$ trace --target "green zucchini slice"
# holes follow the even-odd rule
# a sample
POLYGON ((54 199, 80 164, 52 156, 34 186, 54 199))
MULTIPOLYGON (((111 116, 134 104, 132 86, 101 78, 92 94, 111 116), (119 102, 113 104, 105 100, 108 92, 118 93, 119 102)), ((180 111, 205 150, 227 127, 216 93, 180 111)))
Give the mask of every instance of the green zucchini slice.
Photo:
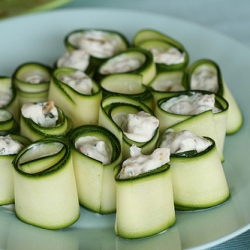
POLYGON ((185 70, 188 65, 189 61, 189 55, 187 51, 183 45, 179 42, 171 37, 164 34, 155 30, 145 29, 137 32, 133 39, 133 43, 135 47, 143 48, 149 51, 153 54, 154 61, 156 64, 157 72, 172 71, 181 70, 185 70))
MULTIPOLYGON (((14 151, 11 152, 13 153, 2 153, 3 149, 2 147, 0 150, 1 151, 0 156, 0 169, 1 173, 0 178, 0 205, 4 205, 14 203, 14 181, 13 176, 12 163, 15 157, 18 152, 14 153, 14 151)), ((9 135, 0 136, 1 146, 3 146, 3 142, 4 138, 8 138, 6 139, 9 140, 17 142, 20 146, 19 145, 20 150, 24 147, 29 145, 31 142, 26 138, 22 136, 18 135, 8 134, 9 135)))
POLYGON ((49 229, 59 229, 67 227, 77 221, 80 215, 80 210, 74 173, 71 150, 69 144, 59 139, 46 138, 39 140, 24 148, 16 157, 13 162, 14 170, 14 180, 15 208, 16 216, 23 222, 39 227, 49 229))
POLYGON ((43 126, 39 124, 38 124, 30 118, 26 118, 21 113, 20 125, 21 133, 24 137, 25 136, 31 140, 31 141, 35 141, 44 138, 44 137, 49 138, 56 138, 67 139, 69 135, 73 128, 73 124, 71 119, 67 116, 64 113, 60 108, 56 107, 58 115, 58 119, 55 126, 49 127, 43 126))
POLYGON ((78 70, 70 68, 59 68, 53 72, 49 92, 48 99, 54 101, 56 106, 62 109, 65 114, 66 115, 71 118, 74 126, 75 127, 86 124, 98 124, 98 119, 100 103, 102 98, 102 94, 101 87, 93 80, 86 75, 81 77, 80 79, 87 80, 91 85, 91 89, 89 93, 85 94, 78 91, 73 88, 69 85, 60 80, 62 76, 69 77, 79 72, 78 70))
POLYGON ((129 47, 129 43, 126 37, 122 33, 112 30, 90 29, 77 29, 79 30, 74 30, 67 34, 64 40, 64 44, 67 51, 77 50, 82 49, 86 50, 90 56, 90 62, 89 60, 90 67, 93 72, 97 69, 102 62, 120 52, 128 48, 129 47))
POLYGON ((146 85, 155 77, 156 73, 156 69, 155 64, 153 60, 152 54, 146 50, 139 48, 130 48, 118 53, 101 64, 94 76, 94 79, 99 82, 108 75, 122 73, 131 73, 138 74, 142 75, 142 83, 146 85))
POLYGON ((172 186, 170 166, 167 163, 153 170, 134 176, 127 178, 123 178, 121 179, 119 175, 120 171, 117 174, 115 178, 116 183, 117 207, 115 227, 115 231, 116 235, 126 238, 132 239, 133 238, 142 238, 157 234, 172 226, 176 222, 173 198, 173 191, 172 186))
POLYGON ((16 120, 14 118, 12 114, 12 113, 5 109, 1 109, 0 107, 0 136, 6 135, 9 134, 19 134, 20 131, 20 127, 16 120))
POLYGON ((70 143, 72 150, 73 162, 80 205, 89 210, 96 213, 105 214, 114 213, 116 210, 116 194, 114 176, 114 169, 121 163, 122 159, 121 146, 119 140, 108 130, 97 125, 84 125, 78 127, 73 130, 70 136, 70 143), (97 157, 99 153, 103 156, 103 146, 107 146, 107 152, 110 153, 106 156, 109 160, 104 159, 104 162, 101 158, 97 157), (81 140, 90 140, 93 142, 85 141, 81 142, 81 140), (79 148, 83 147, 82 152, 79 148))
POLYGON ((230 196, 230 192, 221 162, 213 140, 207 137, 212 143, 207 149, 199 153, 182 155, 175 154, 171 154, 170 158, 172 182, 173 188, 175 208, 178 210, 196 210, 209 208, 220 204, 227 200, 230 196))
POLYGON ((19 101, 19 109, 24 103, 33 102, 42 102, 47 100, 50 81, 51 79, 52 68, 46 65, 36 62, 28 62, 21 65, 14 71, 13 78, 13 83, 16 89, 17 89, 17 93, 19 101))
POLYGON ((153 109, 153 96, 150 90, 147 86, 142 83, 142 76, 139 74, 129 74, 123 73, 125 74, 112 74, 110 75, 105 77, 100 83, 102 89, 103 97, 110 96, 126 96, 130 98, 134 99, 145 104, 150 108, 153 109))
POLYGON ((228 87, 222 76, 220 68, 217 63, 209 59, 201 59, 196 61, 191 65, 189 67, 183 82, 187 89, 192 90, 203 90, 210 91, 222 96, 223 98, 227 100, 229 105, 228 110, 227 134, 233 134, 240 130, 243 124, 243 115, 239 106, 237 102, 228 87))
MULTIPOLYGON (((159 136, 159 127, 156 128, 150 140, 144 141, 136 141, 130 138, 128 138, 121 127, 121 123, 126 116, 130 114, 136 114, 141 111, 143 111, 151 116, 155 117, 154 113, 149 107, 142 103, 130 98, 123 96, 108 96, 102 100, 100 108, 99 117, 99 125, 104 127, 110 130, 119 140, 122 146, 122 150, 123 158, 124 159, 128 158, 130 154, 130 147, 134 144, 141 148, 143 154, 147 154, 152 153, 155 147, 157 140, 159 136)), ((145 122, 144 126, 148 126, 145 122)), ((145 130, 145 127, 141 128, 145 130)))
POLYGON ((0 100, 1 100, 0 104, 0 108, 3 108, 7 110, 12 113, 13 116, 16 121, 19 121, 19 110, 18 99, 17 95, 16 90, 12 82, 12 78, 4 76, 0 76, 0 100))

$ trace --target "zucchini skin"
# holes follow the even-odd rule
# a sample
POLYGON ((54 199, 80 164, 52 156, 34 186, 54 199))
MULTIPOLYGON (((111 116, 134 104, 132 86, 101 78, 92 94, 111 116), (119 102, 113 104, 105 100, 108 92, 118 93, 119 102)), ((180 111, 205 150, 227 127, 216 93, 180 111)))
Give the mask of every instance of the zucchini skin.
POLYGON ((0 108, 0 114, 3 115, 4 115, 5 112, 5 115, 9 117, 9 118, 3 121, 0 121, 0 136, 2 136, 10 134, 19 134, 20 132, 20 127, 19 123, 15 120, 12 114, 12 113, 7 110, 3 109, 0 108))

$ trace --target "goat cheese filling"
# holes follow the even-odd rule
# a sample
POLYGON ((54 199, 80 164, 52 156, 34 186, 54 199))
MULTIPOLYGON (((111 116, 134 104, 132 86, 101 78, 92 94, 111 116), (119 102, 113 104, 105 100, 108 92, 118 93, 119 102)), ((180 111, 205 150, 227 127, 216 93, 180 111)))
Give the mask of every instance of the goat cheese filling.
POLYGON ((141 153, 141 149, 134 145, 130 147, 130 155, 131 157, 124 161, 122 165, 122 167, 118 175, 120 179, 124 179, 132 177, 137 176, 140 174, 148 172, 162 166, 170 161, 170 149, 168 148, 159 148, 155 149, 153 153, 150 155, 144 155, 141 153))
POLYGON ((56 123, 58 119, 58 113, 57 109, 54 105, 54 101, 49 101, 49 102, 29 103, 24 104, 21 109, 21 112, 24 117, 32 119, 35 123, 41 126, 46 127, 52 127, 56 126, 56 123))
POLYGON ((171 98, 167 101, 162 103, 161 106, 162 109, 170 113, 184 115, 195 115, 199 114, 208 110, 212 110, 215 113, 222 111, 219 108, 215 107, 215 95, 213 94, 209 94, 195 93, 191 95, 179 95, 181 96, 171 98))
POLYGON ((91 95, 92 93, 92 81, 90 77, 89 77, 83 72, 79 70, 76 71, 70 74, 60 74, 58 77, 58 79, 72 88, 79 93, 87 95, 91 95))
POLYGON ((16 154, 20 152, 23 147, 24 149, 24 145, 17 141, 12 139, 9 135, 5 136, 0 136, 0 155, 11 155, 16 154))
POLYGON ((169 129, 164 135, 163 139, 159 147, 162 148, 169 148, 171 154, 178 153, 195 150, 199 153, 206 150, 212 143, 211 141, 203 137, 199 136, 198 136, 187 130, 183 130, 178 133, 176 133, 171 129, 169 129))
POLYGON ((103 141, 96 137, 92 136, 82 136, 84 137, 80 137, 75 143, 75 147, 77 150, 85 155, 101 162, 105 165, 110 163, 111 161, 111 150, 107 144, 107 143, 103 141))

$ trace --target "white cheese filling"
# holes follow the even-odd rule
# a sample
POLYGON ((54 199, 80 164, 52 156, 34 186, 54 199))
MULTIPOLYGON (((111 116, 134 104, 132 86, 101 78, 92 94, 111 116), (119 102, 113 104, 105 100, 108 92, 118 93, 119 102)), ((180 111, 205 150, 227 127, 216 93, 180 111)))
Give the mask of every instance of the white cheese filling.
POLYGON ((102 58, 107 58, 112 56, 119 52, 122 42, 121 38, 117 35, 115 34, 111 34, 107 32, 95 30, 91 30, 81 33, 81 32, 73 34, 69 37, 69 42, 78 48, 86 50, 89 54, 95 57, 102 58))
POLYGON ((27 82, 33 84, 37 84, 48 81, 49 80, 44 79, 44 77, 38 74, 33 74, 35 75, 31 75, 25 78, 25 82, 27 82))
POLYGON ((155 149, 153 153, 150 155, 145 155, 141 154, 141 149, 134 145, 130 147, 130 153, 131 157, 124 161, 122 165, 121 171, 119 173, 119 178, 122 179, 128 178, 139 175, 140 174, 148 172, 162 166, 167 163, 169 162, 170 156, 170 149, 168 148, 159 148, 155 149))
POLYGON ((69 86, 75 90, 79 93, 87 95, 91 95, 92 93, 92 81, 90 77, 89 77, 83 72, 79 70, 76 71, 70 74, 60 74, 58 77, 58 79, 69 86))
POLYGON ((12 139, 9 135, 5 136, 0 136, 0 155, 9 155, 16 154, 20 152, 23 147, 24 149, 24 145, 17 141, 12 139))
POLYGON ((208 110, 212 110, 214 113, 222 111, 216 107, 215 106, 215 98, 214 94, 206 94, 196 93, 189 96, 190 95, 181 95, 177 97, 174 97, 165 102, 162 103, 161 106, 162 109, 170 113, 185 115, 195 115, 199 114, 208 110))
POLYGON ((24 117, 32 119, 35 123, 41 126, 46 127, 52 127, 56 126, 56 123, 58 119, 58 113, 57 109, 54 105, 54 101, 48 101, 50 102, 36 103, 27 103, 22 106, 21 111, 21 112, 24 117))
POLYGON ((204 65, 205 66, 201 66, 192 74, 191 78, 190 87, 192 90, 204 90, 212 92, 217 93, 219 87, 218 82, 217 76, 216 72, 209 67, 204 65))
POLYGON ((128 57, 128 56, 124 54, 125 55, 116 56, 116 57, 109 60, 108 63, 104 64, 100 69, 100 73, 103 74, 107 75, 109 74, 120 73, 129 72, 137 69, 142 65, 139 59, 128 57))
POLYGON ((170 129, 165 134, 161 143, 159 147, 162 148, 169 148, 171 153, 171 154, 184 152, 188 151, 195 150, 199 153, 206 150, 212 143, 211 141, 203 137, 199 136, 198 136, 187 130, 183 130, 178 133, 174 133, 174 131, 170 129))
POLYGON ((155 117, 143 111, 141 111, 135 114, 128 114, 124 113, 120 119, 120 126, 118 121, 118 125, 122 128, 124 134, 125 135, 130 139, 137 142, 145 142, 150 140, 153 136, 155 132, 159 125, 159 120, 155 117))
POLYGON ((0 108, 6 107, 10 102, 13 96, 13 95, 10 89, 6 90, 4 90, 0 92, 0 108))
POLYGON ((111 151, 109 147, 106 142, 103 141, 96 137, 92 136, 82 136, 84 137, 80 137, 75 143, 75 148, 79 151, 85 155, 101 162, 105 165, 110 163, 111 161, 111 151))
POLYGON ((57 62, 57 66, 58 68, 67 67, 77 69, 83 71, 85 71, 86 70, 89 64, 89 54, 84 50, 72 50, 74 51, 67 52, 60 57, 57 62))
POLYGON ((167 50, 160 48, 154 48, 150 49, 151 54, 152 53, 154 60, 155 63, 162 63, 168 65, 180 64, 180 63, 184 62, 185 58, 185 53, 182 53, 177 49, 173 47, 172 47, 167 50))

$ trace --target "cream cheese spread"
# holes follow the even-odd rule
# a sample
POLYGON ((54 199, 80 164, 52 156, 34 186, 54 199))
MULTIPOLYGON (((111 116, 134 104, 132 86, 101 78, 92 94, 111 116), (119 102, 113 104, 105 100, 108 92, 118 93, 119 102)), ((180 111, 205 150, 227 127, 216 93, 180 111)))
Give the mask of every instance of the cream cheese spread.
POLYGON ((79 70, 76 71, 70 74, 59 74, 58 79, 72 88, 79 93, 87 95, 91 95, 92 93, 92 81, 90 77, 89 77, 83 72, 79 70))
POLYGON ((144 155, 141 153, 141 149, 134 145, 130 147, 130 153, 131 157, 124 161, 122 165, 121 171, 119 173, 119 178, 122 179, 138 176, 140 174, 148 172, 162 166, 170 161, 170 149, 168 148, 158 148, 154 150, 154 152, 150 155, 144 155))
POLYGON ((72 50, 74 51, 67 52, 62 55, 58 60, 57 62, 57 66, 58 68, 67 67, 77 69, 83 71, 85 71, 87 68, 89 64, 89 57, 90 57, 86 50, 72 50))
POLYGON ((121 44, 123 43, 121 39, 118 35, 114 34, 111 34, 107 32, 96 30, 90 30, 88 31, 80 32, 72 34, 69 38, 69 42, 75 46, 79 49, 83 49, 85 50, 91 55, 98 58, 107 58, 112 56, 118 52, 120 51, 121 44))
POLYGON ((167 50, 160 48, 154 48, 150 49, 151 54, 152 53, 154 60, 155 63, 162 63, 168 65, 180 64, 180 63, 184 62, 185 58, 185 53, 182 53, 177 49, 173 47, 172 47, 167 50))
POLYGON ((215 106, 215 95, 213 94, 209 94, 195 93, 191 95, 179 95, 181 96, 171 98, 167 101, 162 103, 161 106, 162 109, 170 113, 178 114, 183 115, 195 115, 199 114, 208 110, 212 110, 215 113, 222 111, 216 107, 215 106))
POLYGON ((54 101, 48 101, 50 102, 34 103, 29 103, 23 104, 22 109, 21 107, 21 112, 24 117, 32 119, 35 123, 41 126, 46 127, 53 127, 55 126, 58 119, 58 113, 57 109, 54 105, 54 101))
POLYGON ((124 135, 125 135, 130 139, 137 142, 145 142, 150 140, 153 136, 155 132, 159 125, 159 120, 155 117, 143 111, 141 111, 135 114, 128 114, 124 113, 122 117, 120 117, 120 121, 121 121, 120 125, 118 124, 121 128, 123 131, 124 135))
POLYGON ((15 140, 14 140, 8 135, 6 136, 0 136, 0 155, 10 155, 19 153, 24 146, 19 142, 15 140))
POLYGON ((40 84, 38 83, 49 81, 45 79, 44 80, 43 76, 36 74, 29 76, 26 78, 25 77, 25 82, 27 82, 33 84, 40 84))
POLYGON ((103 141, 96 137, 92 136, 82 136, 84 137, 80 137, 75 143, 75 145, 76 149, 85 155, 101 162, 105 165, 110 163, 111 161, 111 155, 112 157, 111 151, 109 147, 106 142, 103 141))
POLYGON ((183 130, 178 133, 174 133, 173 129, 169 129, 164 135, 163 139, 159 147, 162 148, 169 148, 171 153, 171 154, 184 152, 188 151, 195 150, 199 153, 206 150, 212 143, 211 141, 203 137, 199 136, 198 136, 187 130, 183 130))
POLYGON ((103 74, 107 75, 108 74, 120 73, 129 72, 137 69, 142 65, 140 60, 139 60, 135 58, 128 57, 128 56, 124 54, 115 57, 111 59, 100 68, 100 73, 103 74))
POLYGON ((203 90, 210 91, 216 93, 217 93, 219 87, 218 82, 218 80, 216 72, 209 67, 204 65, 205 66, 201 66, 192 74, 191 78, 190 87, 192 90, 203 90))

